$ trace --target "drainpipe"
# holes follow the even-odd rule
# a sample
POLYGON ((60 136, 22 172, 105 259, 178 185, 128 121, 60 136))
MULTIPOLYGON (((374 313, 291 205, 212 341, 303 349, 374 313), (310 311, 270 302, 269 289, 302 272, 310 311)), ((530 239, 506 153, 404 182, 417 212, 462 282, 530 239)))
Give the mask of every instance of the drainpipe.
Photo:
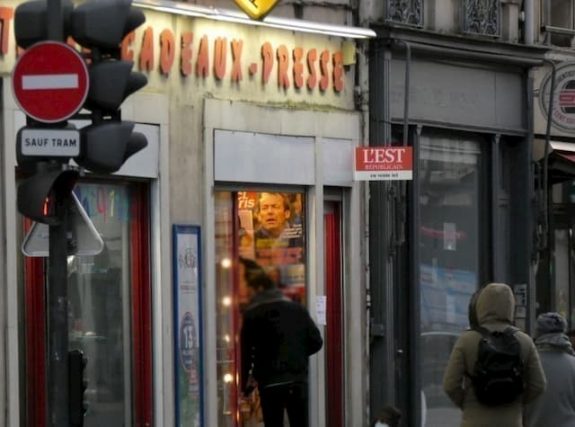
POLYGON ((542 209, 543 221, 543 228, 541 234, 541 241, 540 246, 541 250, 545 252, 547 257, 547 269, 546 274, 549 285, 551 282, 551 260, 550 235, 551 231, 549 225, 549 211, 551 204, 549 198, 549 170, 549 152, 551 143, 550 138, 552 117, 554 102, 556 67, 552 60, 545 59, 544 62, 550 65, 552 68, 551 80, 546 128, 546 132, 544 152, 543 165, 542 190, 543 194, 543 205, 542 209))
MULTIPOLYGON (((377 294, 374 299, 372 282, 373 274, 370 263, 372 257, 370 240, 374 238, 371 233, 372 226, 370 208, 371 200, 377 196, 371 193, 371 187, 368 182, 361 183, 364 227, 363 236, 369 237, 362 244, 362 249, 364 253, 362 257, 364 275, 366 312, 364 321, 365 331, 363 342, 365 343, 363 355, 365 363, 368 368, 362 371, 363 376, 362 383, 364 390, 362 397, 365 402, 363 413, 363 421, 370 420, 381 409, 372 407, 372 396, 374 392, 371 381, 373 363, 371 359, 372 343, 372 321, 375 311, 379 307, 377 294)), ((372 133, 371 111, 373 100, 382 95, 377 86, 371 86, 371 60, 375 57, 374 53, 378 50, 379 42, 377 38, 360 45, 361 47, 358 64, 356 87, 356 98, 358 102, 355 106, 360 109, 363 121, 363 140, 361 145, 366 146, 371 145, 372 133)), ((371 1, 359 1, 356 25, 369 28, 374 19, 374 7, 371 1)), ((379 129, 381 124, 375 122, 375 127, 379 129)))
POLYGON ((394 40, 398 43, 404 45, 406 53, 405 66, 404 94, 404 112, 403 117, 404 121, 403 126, 403 147, 408 145, 409 118, 410 78, 411 56, 411 45, 407 42, 403 40, 394 40))
POLYGON ((527 45, 532 45, 534 42, 534 0, 524 0, 524 8, 523 12, 524 22, 524 43, 527 45))
MULTIPOLYGON (((419 307, 419 300, 420 296, 417 283, 419 275, 416 271, 419 267, 418 255, 419 245, 413 243, 417 235, 419 219, 416 195, 414 182, 417 182, 417 168, 415 164, 417 160, 416 142, 419 137, 418 135, 413 143, 414 166, 413 181, 408 187, 408 181, 397 181, 396 223, 396 243, 398 248, 406 242, 405 234, 409 228, 410 243, 405 253, 408 261, 403 264, 407 267, 402 269, 406 285, 412 289, 409 293, 409 304, 413 307, 419 307), (412 203, 408 206, 408 198, 412 203)), ((398 348, 398 356, 403 357, 408 370, 414 375, 408 404, 411 408, 408 418, 408 423, 415 425, 425 425, 422 415, 423 410, 422 405, 421 378, 419 374, 419 363, 422 357, 417 350, 420 333, 420 318, 417 309, 410 317, 409 335, 407 343, 412 352, 408 354, 403 350, 398 348)), ((409 144, 410 106, 410 84, 412 53, 412 45, 404 40, 393 40, 397 43, 402 45, 405 50, 405 64, 403 118, 403 138, 402 145, 406 148, 409 144)), ((402 274, 400 264, 396 275, 402 274)), ((402 280, 395 280, 394 283, 402 283, 402 280)))
MULTIPOLYGON (((362 118, 363 140, 361 145, 365 146, 369 146, 370 124, 370 110, 369 105, 370 101, 369 78, 369 68, 368 53, 369 45, 363 44, 358 57, 356 92, 356 96, 358 101, 357 106, 360 110, 362 118)), ((363 359, 369 365, 370 351, 370 338, 369 333, 370 329, 371 307, 372 306, 370 284, 369 259, 369 244, 362 244, 362 249, 365 253, 362 257, 362 269, 364 272, 363 282, 365 283, 366 301, 365 330, 366 332, 363 341, 366 345, 364 346, 363 359)), ((362 380, 362 385, 365 389, 365 393, 362 397, 366 403, 363 415, 364 419, 370 419, 372 415, 370 412, 370 401, 369 376, 367 375, 362 380)), ((364 227, 362 235, 369 236, 370 225, 369 216, 369 209, 365 208, 363 212, 363 217, 364 227)), ((361 183, 363 203, 369 203, 370 197, 369 185, 361 183)))
POLYGON ((554 98, 555 85, 556 67, 552 60, 544 60, 545 63, 549 64, 552 68, 551 81, 547 117, 545 142, 543 162, 543 171, 542 184, 543 198, 545 206, 543 210, 543 224, 542 237, 543 241, 540 245, 540 249, 548 249, 549 238, 549 219, 548 210, 549 206, 548 195, 548 174, 549 152, 551 142, 550 137, 554 98))

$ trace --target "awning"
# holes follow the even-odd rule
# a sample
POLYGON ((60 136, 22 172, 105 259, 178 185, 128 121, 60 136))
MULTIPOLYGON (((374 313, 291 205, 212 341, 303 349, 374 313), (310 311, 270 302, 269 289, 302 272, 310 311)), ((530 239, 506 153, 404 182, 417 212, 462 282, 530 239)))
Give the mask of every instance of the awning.
MULTIPOLYGON (((550 145, 548 151, 548 163, 549 183, 555 183, 570 180, 575 180, 575 143, 556 141, 550 141, 550 145)), ((545 140, 536 138, 533 147, 533 159, 536 161, 542 161, 545 153, 545 140)))

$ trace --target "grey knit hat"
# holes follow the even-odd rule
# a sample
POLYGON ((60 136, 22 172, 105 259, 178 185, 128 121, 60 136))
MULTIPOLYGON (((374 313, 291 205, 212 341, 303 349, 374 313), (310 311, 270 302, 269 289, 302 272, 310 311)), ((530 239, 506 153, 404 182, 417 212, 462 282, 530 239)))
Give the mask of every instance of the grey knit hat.
POLYGON ((565 320, 559 313, 553 312, 547 312, 539 315, 537 319, 536 332, 536 336, 553 333, 565 333, 567 325, 565 320))

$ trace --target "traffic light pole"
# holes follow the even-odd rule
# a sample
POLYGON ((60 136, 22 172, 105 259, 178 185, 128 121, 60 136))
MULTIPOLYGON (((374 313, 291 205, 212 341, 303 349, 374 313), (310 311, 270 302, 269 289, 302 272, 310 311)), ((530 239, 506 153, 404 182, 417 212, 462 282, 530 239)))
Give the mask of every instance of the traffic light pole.
POLYGON ((57 225, 49 225, 49 277, 47 295, 48 319, 48 368, 47 377, 48 399, 48 425, 54 427, 69 426, 69 412, 68 327, 67 263, 67 238, 68 212, 68 195, 57 195, 54 200, 57 216, 60 220, 57 225))
POLYGON ((60 41, 64 41, 63 17, 62 6, 61 0, 47 0, 47 21, 48 25, 47 30, 47 35, 49 40, 60 41))
MULTIPOLYGON (((68 344, 68 306, 67 283, 67 246, 68 196, 56 193, 54 202, 57 216, 59 220, 58 225, 49 225, 49 277, 47 295, 48 319, 47 331, 48 335, 48 368, 47 377, 48 399, 48 425, 55 427, 69 426, 69 393, 68 344)), ((56 41, 64 41, 63 17, 61 0, 47 0, 47 23, 48 39, 56 41)))

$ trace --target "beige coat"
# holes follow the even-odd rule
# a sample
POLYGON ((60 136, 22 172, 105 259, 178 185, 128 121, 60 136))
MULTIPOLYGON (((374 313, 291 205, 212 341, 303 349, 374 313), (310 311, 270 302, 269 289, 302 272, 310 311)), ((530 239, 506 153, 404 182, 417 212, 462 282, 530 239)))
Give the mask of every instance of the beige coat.
MULTIPOLYGON (((464 332, 457 340, 452 351, 444 377, 443 384, 444 390, 450 398, 463 412, 461 427, 522 427, 522 407, 544 391, 546 384, 545 378, 539 357, 532 339, 526 334, 520 331, 515 334, 520 343, 525 371, 525 389, 522 398, 510 404, 496 407, 488 407, 479 403, 472 388, 468 375, 472 373, 477 357, 477 350, 481 335, 476 331, 470 330, 464 332)), ((484 288, 479 295, 475 306, 478 323, 490 330, 503 330, 512 323, 514 311, 514 297, 510 287, 504 284, 492 283, 484 288)))

